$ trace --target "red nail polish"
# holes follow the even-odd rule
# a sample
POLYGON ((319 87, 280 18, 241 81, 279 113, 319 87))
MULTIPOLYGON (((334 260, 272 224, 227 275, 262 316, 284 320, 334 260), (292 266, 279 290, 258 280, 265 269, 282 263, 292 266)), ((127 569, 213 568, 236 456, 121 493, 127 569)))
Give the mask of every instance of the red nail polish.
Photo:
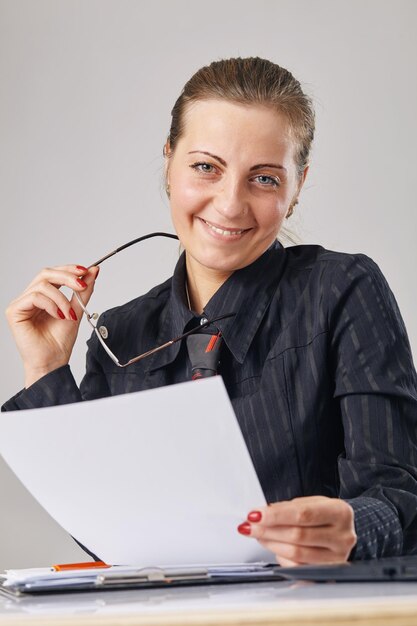
POLYGON ((254 510, 249 513, 247 517, 248 521, 253 522, 260 522, 262 518, 262 514, 260 511, 256 510, 254 510))
POLYGON ((64 314, 60 308, 57 308, 57 312, 59 316, 61 319, 65 319, 65 315, 64 314))
POLYGON ((76 268, 80 270, 84 273, 87 273, 88 271, 89 270, 85 267, 81 265, 76 265, 76 268))
POLYGON ((77 282, 81 287, 85 288, 87 287, 87 283, 83 280, 80 278, 76 278, 77 282))
POLYGON ((241 534, 246 535, 250 535, 251 533, 251 527, 249 523, 245 522, 244 522, 237 527, 238 532, 241 534))
POLYGON ((96 278, 97 278, 100 272, 100 266, 97 266, 97 271, 96 278))
POLYGON ((77 319, 78 319, 76 314, 74 310, 72 309, 74 308, 70 308, 69 312, 70 316, 73 319, 71 320, 77 321, 77 319))

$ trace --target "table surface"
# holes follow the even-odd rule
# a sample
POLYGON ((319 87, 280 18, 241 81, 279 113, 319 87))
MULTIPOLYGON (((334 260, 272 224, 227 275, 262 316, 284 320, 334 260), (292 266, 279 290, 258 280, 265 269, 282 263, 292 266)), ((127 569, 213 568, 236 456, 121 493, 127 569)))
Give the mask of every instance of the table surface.
POLYGON ((357 626, 417 626, 417 582, 349 583, 268 582, 264 583, 144 590, 115 591, 54 595, 11 599, 0 595, 0 624, 42 626, 66 624, 81 626, 109 625, 116 626, 210 626, 242 626, 250 624, 265 626, 343 626, 353 623, 357 626))

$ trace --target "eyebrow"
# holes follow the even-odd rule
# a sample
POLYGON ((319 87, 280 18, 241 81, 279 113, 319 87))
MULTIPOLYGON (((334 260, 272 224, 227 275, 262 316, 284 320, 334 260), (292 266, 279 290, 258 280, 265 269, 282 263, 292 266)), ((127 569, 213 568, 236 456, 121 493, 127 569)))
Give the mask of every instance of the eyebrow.
MULTIPOLYGON (((267 163, 263 163, 261 164, 257 164, 251 167, 249 171, 255 171, 266 167, 271 168, 287 171, 285 167, 279 164, 267 163)), ((204 154, 210 156, 220 162, 223 166, 227 166, 226 161, 220 157, 209 152, 200 150, 196 150, 188 152, 188 154, 197 154, 195 153, 204 154)))

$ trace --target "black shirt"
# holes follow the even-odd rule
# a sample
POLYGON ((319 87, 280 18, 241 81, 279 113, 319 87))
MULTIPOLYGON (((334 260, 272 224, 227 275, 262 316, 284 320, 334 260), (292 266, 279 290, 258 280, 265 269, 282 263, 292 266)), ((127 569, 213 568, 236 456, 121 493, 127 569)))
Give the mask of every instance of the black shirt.
MULTIPOLYGON (((408 338, 396 302, 378 267, 369 257, 328 251, 319 246, 297 246, 284 249, 276 242, 254 263, 233 273, 207 304, 204 313, 208 320, 233 311, 236 316, 216 323, 223 335, 220 369, 261 484, 268 502, 318 494, 346 499, 354 509, 358 542, 350 558, 367 558, 417 552, 417 472, 416 468, 417 384, 408 338)), ((179 343, 125 369, 117 368, 105 353, 94 334, 88 343, 87 371, 79 390, 67 366, 54 371, 4 404, 3 411, 52 405, 153 388, 191 379, 191 367, 184 343, 179 343)), ((109 330, 108 343, 121 362, 174 338, 199 322, 199 317, 188 310, 185 292, 185 257, 181 256, 172 278, 131 302, 106 312, 98 322, 109 330)))

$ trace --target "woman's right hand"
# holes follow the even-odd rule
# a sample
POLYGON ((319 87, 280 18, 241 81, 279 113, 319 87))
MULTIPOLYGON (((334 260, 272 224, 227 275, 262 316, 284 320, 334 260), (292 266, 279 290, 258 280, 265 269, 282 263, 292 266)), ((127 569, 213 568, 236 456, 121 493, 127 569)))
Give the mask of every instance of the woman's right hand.
POLYGON ((83 311, 74 295, 70 301, 60 290, 60 286, 65 286, 78 293, 85 305, 90 299, 99 270, 98 267, 87 268, 75 265, 69 265, 61 267, 45 268, 39 273, 20 296, 11 302, 5 313, 22 359, 25 371, 25 387, 29 386, 46 374, 68 363, 73 349, 83 311))

